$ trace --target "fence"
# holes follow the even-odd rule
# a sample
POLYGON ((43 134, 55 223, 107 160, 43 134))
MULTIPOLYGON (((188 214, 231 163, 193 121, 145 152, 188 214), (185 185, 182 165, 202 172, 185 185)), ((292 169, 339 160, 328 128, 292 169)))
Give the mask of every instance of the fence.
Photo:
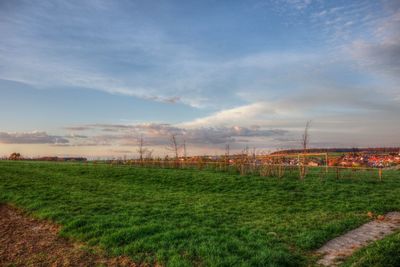
MULTIPOLYGON (((382 181, 385 176, 386 170, 379 168, 353 167, 327 166, 329 165, 317 166, 309 166, 301 161, 296 164, 280 164, 279 161, 265 162, 253 161, 245 159, 234 162, 230 162, 228 159, 217 161, 189 160, 184 160, 146 159, 144 160, 121 160, 82 162, 68 162, 62 164, 75 165, 94 165, 125 166, 132 166, 148 168, 179 169, 206 170, 230 173, 244 175, 254 175, 264 177, 274 177, 279 179, 286 178, 304 179, 307 178, 321 178, 344 179, 349 178, 362 179, 366 177, 373 178, 382 181)), ((36 163, 44 163, 39 161, 23 161, 19 163, 25 163, 29 164, 36 163)), ((2 161, 2 164, 12 164, 12 161, 2 161)))
POLYGON ((225 172, 243 175, 255 175, 263 177, 272 177, 279 178, 290 177, 302 179, 311 177, 318 178, 333 178, 337 179, 356 178, 362 178, 366 176, 375 178, 379 180, 383 180, 383 172, 382 168, 350 167, 330 166, 326 165, 322 166, 309 166, 306 164, 299 164, 295 165, 255 162, 238 162, 232 163, 226 160, 220 161, 195 161, 173 160, 131 160, 127 161, 115 161, 109 162, 113 165, 127 165, 139 167, 154 168, 178 169, 208 170, 225 172))

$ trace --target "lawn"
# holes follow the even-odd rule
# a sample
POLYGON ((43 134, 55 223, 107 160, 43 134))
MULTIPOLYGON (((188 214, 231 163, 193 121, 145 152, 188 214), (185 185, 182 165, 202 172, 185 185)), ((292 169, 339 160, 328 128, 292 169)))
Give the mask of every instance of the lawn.
POLYGON ((389 267, 396 267, 400 266, 400 231, 382 240, 380 240, 356 252, 343 266, 362 267, 376 266, 389 267))
POLYGON ((239 175, 208 171, 138 168, 88 164, 8 162, 0 162, 0 202, 10 203, 23 208, 38 217, 52 220, 64 226, 61 235, 104 249, 109 255, 127 255, 137 262, 173 266, 311 266, 317 259, 311 252, 326 241, 368 221, 367 211, 379 214, 400 209, 400 171, 386 172, 382 182, 367 174, 361 179, 311 178, 300 181, 295 176, 282 179, 239 175))

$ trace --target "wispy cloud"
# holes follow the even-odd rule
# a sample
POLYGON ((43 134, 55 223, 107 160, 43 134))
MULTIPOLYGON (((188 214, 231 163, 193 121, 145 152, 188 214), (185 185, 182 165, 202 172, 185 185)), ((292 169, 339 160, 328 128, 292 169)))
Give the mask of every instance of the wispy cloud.
POLYGON ((124 124, 101 124, 89 125, 93 129, 97 129, 97 132, 86 139, 82 140, 75 140, 68 145, 73 146, 93 146, 91 145, 104 146, 116 145, 125 146, 137 146, 137 137, 143 136, 149 146, 164 146, 168 144, 171 135, 177 135, 180 142, 184 140, 190 145, 208 147, 215 145, 220 145, 221 147, 226 144, 231 144, 233 148, 237 147, 241 147, 245 144, 252 144, 254 139, 263 140, 272 140, 286 135, 289 131, 277 129, 264 129, 255 125, 248 127, 237 126, 225 127, 221 126, 209 127, 204 126, 200 127, 185 127, 176 125, 151 123, 149 124, 123 125, 124 124), (111 133, 109 134, 102 134, 103 131, 111 133))
POLYGON ((65 144, 69 143, 69 140, 64 137, 61 136, 49 135, 45 132, 41 132, 35 131, 33 132, 10 132, 12 133, 4 132, 0 132, 0 143, 9 144, 65 144))
MULTIPOLYGON (((86 1, 78 4, 73 1, 44 1, 33 4, 27 1, 4 1, 0 16, 0 79, 16 81, 41 89, 53 90, 62 89, 94 90, 159 102, 188 105, 190 110, 201 110, 203 115, 179 122, 180 113, 166 123, 126 125, 117 123, 122 117, 134 120, 149 111, 146 106, 139 115, 124 113, 112 118, 98 118, 92 121, 116 122, 116 124, 89 124, 66 127, 63 138, 70 141, 56 145, 77 146, 93 146, 132 145, 135 141, 133 135, 144 133, 153 145, 163 145, 173 131, 196 144, 252 143, 265 146, 276 146, 280 142, 295 140, 305 121, 311 119, 316 121, 314 130, 321 134, 316 143, 358 143, 352 139, 363 140, 378 135, 376 124, 393 132, 400 132, 396 123, 400 98, 398 87, 400 30, 398 1, 347 1, 293 0, 250 1, 243 4, 224 5, 219 9, 207 7, 200 12, 196 9, 188 15, 185 9, 167 1, 156 5, 143 2, 119 1, 86 1), (220 30, 228 25, 234 29, 220 30)), ((394 144, 395 138, 387 133, 388 140, 394 144)), ((83 110, 87 107, 70 107, 83 110)), ((105 104, 103 109, 113 109, 105 104)))
POLYGON ((400 68, 400 7, 388 11, 388 16, 380 20, 374 25, 373 38, 361 38, 356 40, 347 48, 349 52, 362 68, 364 67, 375 72, 387 74, 395 78, 399 78, 400 68))
POLYGON ((64 127, 65 130, 72 131, 82 131, 89 130, 92 128, 88 126, 71 126, 69 127, 64 127))
MULTIPOLYGON (((24 5, 17 11, 2 15, 0 30, 6 38, 0 42, 0 78, 26 83, 39 88, 73 87, 91 89, 169 103, 183 103, 196 107, 223 109, 246 103, 247 99, 242 98, 244 90, 249 95, 268 97, 276 97, 279 92, 314 86, 313 82, 319 79, 319 87, 323 86, 323 80, 335 79, 335 67, 331 62, 340 60, 335 56, 299 51, 260 51, 221 58, 208 55, 189 43, 183 43, 141 14, 130 15, 121 3, 113 3, 102 1, 86 2, 78 7, 72 1, 52 2, 44 1, 35 5, 24 5), (317 77, 321 66, 330 74, 317 77), (109 23, 113 16, 117 16, 120 20, 109 23), (310 79, 310 71, 314 77, 310 79)), ((319 1, 301 0, 287 0, 285 1, 266 1, 266 7, 279 6, 284 9, 294 9, 301 10, 313 6, 318 9, 310 15, 311 20, 315 20, 314 25, 321 25, 327 32, 324 38, 329 39, 331 35, 342 44, 348 38, 338 38, 339 35, 355 37, 355 29, 360 34, 365 33, 370 24, 375 21, 378 15, 370 15, 373 5, 369 3, 354 3, 344 6, 325 7, 319 1)), ((358 43, 359 53, 373 57, 384 54, 388 59, 398 48, 387 43, 383 49, 370 44, 358 43)))

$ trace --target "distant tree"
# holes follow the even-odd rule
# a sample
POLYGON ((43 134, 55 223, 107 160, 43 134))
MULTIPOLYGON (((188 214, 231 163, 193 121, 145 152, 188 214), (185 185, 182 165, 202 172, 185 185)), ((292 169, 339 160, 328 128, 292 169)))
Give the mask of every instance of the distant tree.
POLYGON ((187 152, 186 139, 184 139, 183 142, 183 154, 185 161, 187 157, 187 152))
POLYGON ((249 153, 249 147, 246 145, 244 149, 242 151, 242 155, 247 158, 247 157, 249 153))
POLYGON ((148 149, 145 156, 146 159, 152 159, 153 157, 153 150, 148 149))
POLYGON ((256 159, 256 149, 257 148, 253 147, 252 152, 252 160, 255 161, 256 159))
POLYGON ((309 142, 309 130, 311 126, 311 122, 310 120, 306 122, 306 124, 303 135, 302 136, 302 143, 303 153, 306 153, 307 151, 308 146, 309 142))
MULTIPOLYGON (((302 146, 304 155, 306 153, 307 153, 308 146, 310 137, 309 136, 309 130, 311 126, 311 121, 307 121, 306 124, 303 135, 302 136, 302 146)), ((300 179, 304 179, 304 178, 306 175, 307 170, 306 165, 306 157, 305 155, 302 157, 302 161, 300 165, 300 161, 299 159, 300 169, 300 179)))
POLYGON ((225 157, 228 162, 230 158, 230 144, 226 144, 225 149, 225 157))
POLYGON ((143 136, 144 135, 140 135, 140 136, 137 141, 137 147, 138 145, 137 151, 139 155, 139 158, 140 162, 143 162, 144 158, 148 158, 151 157, 152 153, 152 151, 145 147, 145 142, 143 136))
POLYGON ((353 146, 352 151, 353 156, 357 155, 357 154, 359 151, 359 149, 355 147, 354 148, 353 146))
POLYGON ((179 156, 179 146, 177 140, 177 134, 172 134, 170 135, 169 144, 167 146, 167 150, 174 152, 175 160, 178 160, 179 156))
POLYGON ((11 154, 8 159, 11 160, 22 160, 23 158, 21 154, 19 153, 15 153, 15 152, 11 154))

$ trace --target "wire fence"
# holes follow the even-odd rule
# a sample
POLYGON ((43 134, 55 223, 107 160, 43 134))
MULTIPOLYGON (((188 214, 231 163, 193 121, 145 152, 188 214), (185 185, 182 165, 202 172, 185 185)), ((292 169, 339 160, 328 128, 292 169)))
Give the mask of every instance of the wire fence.
POLYGON ((291 177, 302 179, 314 177, 315 178, 334 178, 336 179, 357 178, 361 179, 365 177, 371 177, 380 180, 384 178, 384 170, 380 168, 354 167, 326 166, 310 166, 306 164, 299 164, 295 165, 268 163, 253 162, 231 163, 227 161, 199 161, 195 162, 174 160, 131 160, 129 161, 113 161, 108 163, 112 165, 126 165, 138 167, 151 168, 177 169, 206 170, 231 173, 231 174, 250 175, 254 176, 282 178, 291 177))
MULTIPOLYGON (((230 162, 229 160, 217 161, 205 161, 199 160, 195 161, 175 160, 161 160, 148 159, 144 160, 121 160, 99 161, 77 162, 63 162, 41 161, 18 161, 19 163, 34 164, 52 164, 56 163, 68 165, 89 166, 131 167, 168 169, 203 170, 242 175, 268 177, 281 179, 288 178, 304 179, 309 178, 318 178, 322 179, 326 178, 337 179, 357 179, 372 178, 381 181, 383 180, 387 171, 383 168, 359 167, 350 167, 330 166, 326 165, 320 166, 310 166, 306 164, 298 163, 296 165, 273 163, 275 162, 250 162, 246 161, 240 162, 230 162)), ((14 161, 9 161, 5 160, 0 162, 2 164, 14 164, 14 161)))

